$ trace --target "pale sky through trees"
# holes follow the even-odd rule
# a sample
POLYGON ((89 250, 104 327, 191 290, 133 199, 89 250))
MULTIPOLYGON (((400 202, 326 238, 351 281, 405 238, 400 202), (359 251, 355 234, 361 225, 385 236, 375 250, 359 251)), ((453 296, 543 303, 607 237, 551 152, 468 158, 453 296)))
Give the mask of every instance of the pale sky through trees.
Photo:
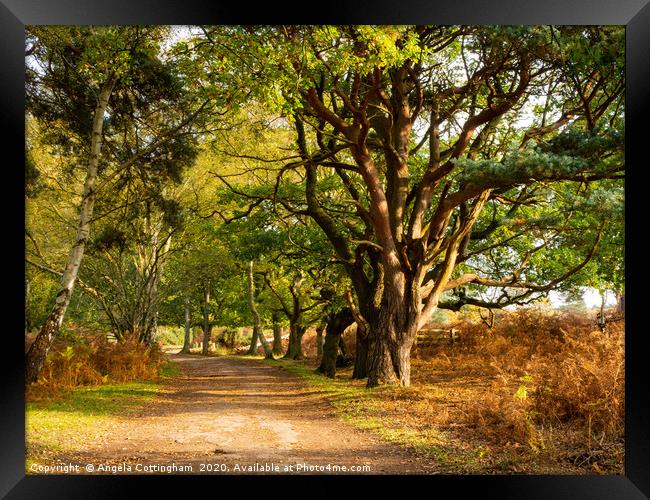
MULTIPOLYGON (((601 301, 601 297, 599 291, 593 288, 587 288, 583 293, 582 297, 586 307, 589 308, 593 308, 600 307, 601 301)), ((554 307, 559 307, 565 304, 565 302, 558 292, 553 291, 549 293, 549 299, 554 307)), ((612 306, 616 305, 616 298, 612 293, 606 292, 606 306, 612 306)))

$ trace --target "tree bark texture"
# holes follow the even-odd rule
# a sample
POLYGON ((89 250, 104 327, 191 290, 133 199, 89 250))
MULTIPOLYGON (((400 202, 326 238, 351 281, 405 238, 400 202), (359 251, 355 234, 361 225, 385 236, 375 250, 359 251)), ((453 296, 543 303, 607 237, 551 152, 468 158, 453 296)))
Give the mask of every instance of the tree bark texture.
POLYGON ((334 378, 336 374, 336 361, 338 353, 342 334, 348 326, 355 321, 349 308, 345 308, 337 312, 330 314, 327 321, 325 340, 322 359, 317 371, 330 378, 334 378))
POLYGON ((362 379, 368 376, 367 364, 368 362, 368 333, 366 327, 359 323, 357 323, 356 340, 355 360, 352 378, 355 379, 362 379))

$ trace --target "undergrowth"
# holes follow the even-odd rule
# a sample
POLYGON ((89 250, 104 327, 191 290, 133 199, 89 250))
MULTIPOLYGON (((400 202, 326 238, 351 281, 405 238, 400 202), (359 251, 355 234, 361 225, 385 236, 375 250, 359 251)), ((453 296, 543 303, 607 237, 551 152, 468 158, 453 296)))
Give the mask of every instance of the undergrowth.
POLYGON ((443 344, 419 351, 414 362, 415 381, 422 383, 465 376, 487 382, 483 389, 461 403, 457 422, 465 425, 481 438, 494 445, 507 446, 522 446, 535 453, 572 464, 596 473, 623 473, 624 413, 624 321, 610 322, 605 331, 600 331, 593 320, 581 315, 530 309, 498 314, 492 328, 484 322, 467 322, 456 327, 461 329, 460 341, 452 345, 443 344))
POLYGON ((80 335, 68 334, 54 342, 36 382, 28 386, 26 392, 26 401, 49 401, 69 395, 74 388, 137 381, 157 380, 172 369, 171 364, 157 344, 151 347, 144 346, 134 338, 127 338, 120 342, 109 342, 104 335, 80 335))

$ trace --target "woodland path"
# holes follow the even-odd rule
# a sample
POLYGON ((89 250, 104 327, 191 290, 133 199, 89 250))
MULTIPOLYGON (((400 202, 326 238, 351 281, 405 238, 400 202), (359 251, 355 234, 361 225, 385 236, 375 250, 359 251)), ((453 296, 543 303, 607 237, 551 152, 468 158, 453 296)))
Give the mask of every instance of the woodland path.
MULTIPOLYGON (((197 355, 172 354, 171 359, 180 365, 182 373, 166 381, 158 397, 136 414, 123 419, 107 433, 88 443, 73 457, 60 457, 63 461, 100 463, 108 465, 134 464, 192 465, 192 473, 209 474, 270 473, 246 468, 274 464, 280 467, 279 473, 291 474, 284 466, 300 464, 324 466, 370 466, 370 470, 350 472, 356 474, 424 474, 437 472, 435 463, 416 456, 404 448, 383 442, 368 431, 357 430, 335 415, 333 408, 323 395, 307 386, 301 379, 281 369, 253 360, 234 357, 204 357, 197 355)), ((346 472, 303 470, 302 473, 322 474, 346 472)))

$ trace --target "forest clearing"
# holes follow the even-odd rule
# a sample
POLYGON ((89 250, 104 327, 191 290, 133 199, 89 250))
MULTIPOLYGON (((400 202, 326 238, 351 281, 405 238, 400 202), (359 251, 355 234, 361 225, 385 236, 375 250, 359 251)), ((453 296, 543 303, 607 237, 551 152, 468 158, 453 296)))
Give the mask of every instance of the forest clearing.
POLYGON ((625 30, 618 26, 135 26, 27 26, 25 42, 26 74, 25 309, 26 473, 31 474, 501 474, 624 475, 625 407, 625 30))

